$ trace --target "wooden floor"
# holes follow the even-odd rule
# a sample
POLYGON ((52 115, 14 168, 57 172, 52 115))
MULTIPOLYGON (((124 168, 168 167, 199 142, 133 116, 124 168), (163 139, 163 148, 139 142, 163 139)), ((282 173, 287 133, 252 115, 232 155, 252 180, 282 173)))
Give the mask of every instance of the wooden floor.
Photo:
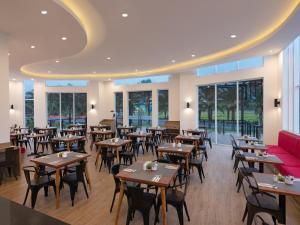
MULTIPOLYGON (((216 225, 220 224, 229 225, 238 225, 243 224, 241 220, 245 204, 244 196, 242 192, 236 193, 235 188, 236 174, 233 173, 232 168, 233 163, 230 158, 231 148, 217 145, 208 151, 209 157, 208 162, 204 162, 204 167, 206 179, 202 185, 196 172, 191 175, 191 184, 189 187, 187 195, 187 202, 191 220, 189 223, 185 215, 185 224, 196 225, 216 225)), ((114 182, 112 177, 105 168, 99 173, 94 164, 95 160, 95 151, 93 151, 88 163, 92 180, 93 188, 89 199, 86 199, 82 186, 80 185, 75 197, 75 206, 71 207, 71 202, 69 194, 69 190, 67 186, 61 191, 61 205, 59 209, 55 209, 55 203, 54 192, 51 190, 47 198, 43 196, 43 191, 40 191, 35 209, 39 211, 74 225, 81 225, 85 224, 92 225, 113 225, 116 214, 116 206, 110 215, 109 210, 113 194, 114 186, 114 182)), ((22 204, 27 186, 23 174, 16 182, 13 178, 6 178, 0 188, 0 195, 22 204)), ((287 224, 292 225, 300 224, 300 205, 293 199, 287 197, 287 224)), ((179 224, 176 211, 170 206, 167 215, 169 225, 174 225, 179 224)), ((121 215, 119 224, 125 224, 127 209, 127 203, 125 198, 122 205, 121 215)), ((142 218, 140 214, 136 212, 135 219, 129 224, 142 225, 142 218)), ((147 153, 143 156, 139 157, 139 160, 153 158, 152 153, 147 153)), ((150 224, 153 224, 154 211, 151 212, 150 224)), ((24 164, 29 164, 28 159, 24 158, 24 164)), ((31 204, 29 199, 26 206, 31 204)))

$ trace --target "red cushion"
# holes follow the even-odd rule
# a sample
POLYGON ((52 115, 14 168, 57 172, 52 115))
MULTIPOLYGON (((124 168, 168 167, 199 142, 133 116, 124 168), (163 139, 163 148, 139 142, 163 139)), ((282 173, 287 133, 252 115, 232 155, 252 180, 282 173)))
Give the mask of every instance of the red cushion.
POLYGON ((282 165, 280 166, 276 166, 279 171, 284 175, 287 176, 287 175, 291 175, 297 178, 300 178, 300 167, 294 167, 282 165))
POLYGON ((286 131, 281 131, 279 132, 278 141, 278 146, 284 149, 291 154, 300 159, 300 137, 297 135, 290 133, 286 131))
POLYGON ((277 156, 283 161, 285 166, 298 167, 300 168, 300 159, 296 158, 296 157, 290 154, 277 154, 279 153, 275 154, 277 156))
POLYGON ((272 154, 276 154, 274 155, 279 154, 289 154, 287 151, 279 146, 272 146, 268 145, 266 151, 268 152, 266 153, 272 154))

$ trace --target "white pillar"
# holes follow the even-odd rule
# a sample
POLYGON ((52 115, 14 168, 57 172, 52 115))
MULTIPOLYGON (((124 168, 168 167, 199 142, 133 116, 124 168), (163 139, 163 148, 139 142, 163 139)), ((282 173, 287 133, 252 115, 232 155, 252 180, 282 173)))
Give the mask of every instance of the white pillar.
POLYGON ((152 126, 155 127, 158 125, 158 89, 154 88, 152 88, 152 126))
POLYGON ((97 81, 91 80, 89 83, 88 87, 87 96, 87 126, 96 125, 99 123, 100 119, 100 111, 101 105, 99 97, 100 95, 100 83, 97 81), (93 104, 95 108, 93 109, 91 109, 91 105, 93 104))
POLYGON ((18 126, 24 127, 24 101, 24 85, 23 80, 19 80, 15 81, 9 81, 9 97, 10 105, 12 105, 14 106, 14 110, 10 110, 10 125, 14 125, 15 124, 18 126))
POLYGON ((9 101, 9 69, 8 48, 8 38, 5 34, 0 34, 0 86, 1 90, 0 99, 0 103, 1 107, 0 112, 0 122, 1 126, 0 133, 0 143, 9 142, 10 140, 9 129, 10 125, 9 106, 10 108, 9 101))
POLYGON ((45 81, 43 80, 38 80, 36 79, 34 83, 34 126, 37 127, 45 127, 47 124, 47 111, 46 94, 46 90, 45 81))

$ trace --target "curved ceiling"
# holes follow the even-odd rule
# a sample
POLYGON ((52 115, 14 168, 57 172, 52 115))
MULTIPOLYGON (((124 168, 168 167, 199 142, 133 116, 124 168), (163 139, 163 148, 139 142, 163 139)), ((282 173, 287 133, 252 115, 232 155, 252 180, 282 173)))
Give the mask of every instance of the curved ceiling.
POLYGON ((17 71, 22 65, 22 72, 28 76, 60 79, 69 78, 105 78, 146 75, 168 73, 186 70, 207 63, 239 55, 247 56, 259 53, 272 49, 279 50, 300 32, 300 28, 295 21, 299 21, 300 11, 298 7, 300 0, 253 0, 249 1, 227 0, 225 4, 220 4, 220 0, 191 0, 187 1, 177 0, 142 0, 110 1, 88 0, 84 1, 72 0, 58 0, 52 1, 26 0, 9 0, 0 10, 0 30, 11 34, 10 50, 11 54, 11 71, 17 71), (48 14, 44 16, 39 13, 43 9, 48 10, 48 14), (33 43, 37 43, 35 50, 28 47, 33 43), (67 36, 68 40, 64 41, 60 40, 60 36, 67 36), (122 18, 121 13, 128 13, 128 17, 122 18), (230 38, 231 33, 237 35, 235 39, 230 38), (54 62, 59 58, 60 63, 54 62))

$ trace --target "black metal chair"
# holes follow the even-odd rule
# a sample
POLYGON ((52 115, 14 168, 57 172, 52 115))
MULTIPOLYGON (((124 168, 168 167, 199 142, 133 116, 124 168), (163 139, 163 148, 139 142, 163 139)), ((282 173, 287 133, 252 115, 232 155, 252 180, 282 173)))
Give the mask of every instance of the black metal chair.
POLYGON ((18 163, 19 163, 17 159, 18 151, 19 150, 15 150, 14 147, 10 147, 10 148, 5 149, 4 156, 4 160, 0 162, 0 185, 2 184, 3 176, 4 171, 7 169, 10 176, 11 176, 11 172, 13 174, 16 180, 17 180, 17 175, 18 163))
POLYGON ((242 182, 243 190, 244 194, 247 202, 246 205, 242 221, 243 221, 243 223, 247 216, 247 225, 251 225, 256 214, 259 213, 266 213, 272 216, 272 219, 274 223, 274 225, 276 225, 276 220, 281 224, 283 224, 283 217, 276 199, 274 196, 263 193, 258 191, 258 187, 255 179, 251 177, 245 177, 244 182, 245 180, 247 185, 246 186, 243 181, 243 184, 242 182), (249 186, 250 192, 251 193, 247 193, 247 189, 249 186))
POLYGON ((143 217, 144 225, 149 225, 149 221, 150 211, 153 205, 154 207, 155 213, 157 212, 156 201, 156 194, 152 193, 145 192, 143 191, 147 189, 146 188, 142 188, 138 186, 127 186, 127 190, 128 208, 127 216, 126 225, 129 225, 130 222, 133 218, 135 211, 138 211, 142 213, 143 217))
POLYGON ((128 143, 125 147, 124 145, 123 151, 119 153, 121 160, 122 158, 125 166, 126 164, 127 166, 128 160, 131 166, 133 162, 133 158, 135 158, 135 161, 137 161, 136 154, 135 156, 132 146, 131 148, 131 143, 128 143))
POLYGON ((87 190, 85 178, 84 174, 85 172, 85 167, 86 163, 85 161, 81 161, 79 165, 76 166, 76 172, 67 173, 62 176, 62 182, 68 184, 70 189, 70 195, 72 203, 72 206, 74 206, 74 201, 76 191, 77 193, 79 181, 80 182, 84 185, 83 186, 87 197, 88 199, 89 197, 87 190))
POLYGON ((100 173, 101 170, 104 163, 105 168, 107 166, 110 174, 111 167, 114 161, 115 155, 110 151, 109 150, 107 147, 102 147, 99 149, 101 157, 101 162, 99 170, 100 173))
MULTIPOLYGON (((171 205, 176 208, 180 225, 184 225, 183 213, 183 209, 184 207, 188 220, 189 221, 191 220, 190 219, 185 198, 187 191, 189 183, 189 176, 185 175, 181 175, 183 177, 182 181, 178 183, 180 184, 176 184, 177 177, 180 176, 180 175, 178 175, 175 180, 173 187, 167 189, 166 192, 166 203, 167 205, 171 205), (183 191, 179 190, 179 188, 183 188, 183 191)), ((159 221, 158 216, 161 204, 161 194, 159 194, 158 197, 157 213, 156 214, 155 224, 159 221)))
POLYGON ((192 167, 196 167, 198 171, 199 176, 201 183, 203 182, 203 178, 205 178, 204 169, 203 171, 203 166, 204 154, 201 154, 199 159, 191 158, 189 162, 190 168, 192 167))
POLYGON ((26 203, 26 202, 28 195, 30 189, 31 193, 31 208, 34 208, 35 206, 36 201, 38 193, 41 188, 44 188, 45 195, 47 198, 48 194, 48 187, 51 186, 53 187, 54 193, 56 193, 56 189, 55 180, 49 176, 48 175, 40 176, 38 171, 37 171, 35 167, 31 166, 24 166, 23 169, 25 176, 27 184, 28 185, 25 197, 23 204, 24 206, 26 203), (30 173, 35 173, 33 174, 38 175, 34 177, 34 179, 31 179, 30 173))

